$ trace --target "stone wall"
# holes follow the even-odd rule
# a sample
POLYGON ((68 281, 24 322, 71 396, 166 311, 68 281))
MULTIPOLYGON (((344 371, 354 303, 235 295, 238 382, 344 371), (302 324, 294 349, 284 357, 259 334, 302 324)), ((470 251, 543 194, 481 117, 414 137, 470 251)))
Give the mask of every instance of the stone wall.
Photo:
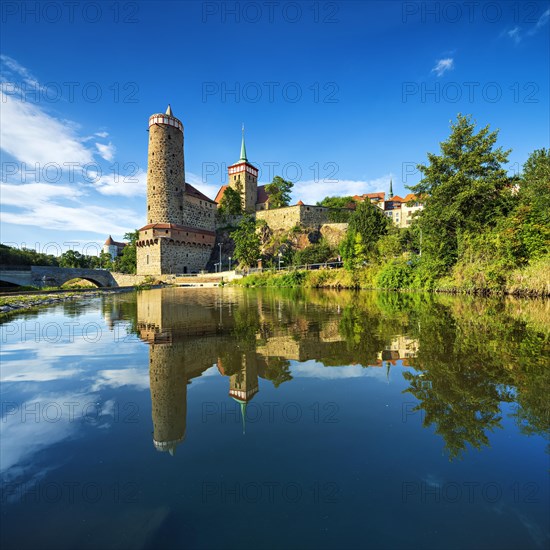
POLYGON ((329 223, 327 224, 323 224, 320 229, 320 232, 323 238, 328 242, 331 247, 337 247, 341 243, 344 238, 348 228, 348 223, 329 223))
POLYGON ((256 219, 265 221, 272 230, 282 229, 287 231, 296 225, 301 225, 310 228, 318 228, 329 221, 329 208, 310 205, 296 205, 292 206, 269 210, 261 210, 256 212, 256 219))
POLYGON ((265 221, 271 230, 275 230, 282 229, 287 230, 301 223, 300 206, 292 206, 270 210, 262 210, 256 212, 256 219, 265 221))
POLYGON ((187 227, 194 227, 210 231, 215 231, 216 219, 216 213, 217 209, 215 203, 209 202, 187 194, 184 194, 183 201, 183 211, 181 224, 187 227))
POLYGON ((137 247, 137 263, 139 275, 179 274, 190 273, 197 273, 204 269, 210 257, 212 249, 212 244, 201 244, 177 243, 163 238, 159 238, 148 244, 137 247))
POLYGON ((182 187, 185 180, 183 144, 183 132, 172 126, 160 124, 155 124, 149 127, 148 167, 147 180, 147 223, 168 223, 181 224, 182 212, 182 187))

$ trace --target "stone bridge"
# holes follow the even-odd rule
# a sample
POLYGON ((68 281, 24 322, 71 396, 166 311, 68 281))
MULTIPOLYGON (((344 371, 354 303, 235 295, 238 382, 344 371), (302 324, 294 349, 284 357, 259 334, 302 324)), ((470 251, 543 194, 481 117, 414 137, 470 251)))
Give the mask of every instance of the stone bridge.
POLYGON ((17 269, 0 266, 0 281, 11 283, 20 286, 60 286, 69 281, 75 279, 84 279, 93 283, 100 287, 115 287, 119 286, 117 282, 109 270, 101 269, 69 268, 64 268, 52 266, 34 266, 22 267, 17 269))

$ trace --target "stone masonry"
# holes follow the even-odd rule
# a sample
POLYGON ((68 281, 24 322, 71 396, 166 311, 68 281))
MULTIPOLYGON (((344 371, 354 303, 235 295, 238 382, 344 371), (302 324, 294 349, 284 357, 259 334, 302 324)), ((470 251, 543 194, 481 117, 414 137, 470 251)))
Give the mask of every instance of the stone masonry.
POLYGON ((173 116, 170 105, 165 114, 153 114, 149 120, 149 138, 147 184, 147 212, 146 225, 140 229, 137 244, 137 274, 156 276, 171 273, 175 274, 196 273, 205 268, 215 242, 215 218, 216 206, 214 202, 185 181, 183 123, 173 116))

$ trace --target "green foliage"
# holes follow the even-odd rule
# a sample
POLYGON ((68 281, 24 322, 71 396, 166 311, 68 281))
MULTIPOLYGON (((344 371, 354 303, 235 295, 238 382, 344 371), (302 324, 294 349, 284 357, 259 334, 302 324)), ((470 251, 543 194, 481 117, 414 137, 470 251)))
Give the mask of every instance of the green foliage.
POLYGON ((270 184, 266 185, 265 189, 269 197, 269 208, 278 208, 290 205, 291 192, 294 184, 290 181, 285 180, 279 176, 275 176, 270 184))
POLYGON ((413 278, 413 272, 412 267, 409 262, 402 260, 395 260, 385 265, 378 275, 377 280, 377 284, 379 288, 395 290, 398 289, 405 289, 410 288, 413 278))
POLYGON ((124 238, 127 243, 123 250, 121 256, 115 259, 114 266, 115 270, 127 274, 135 274, 136 272, 137 259, 136 242, 139 237, 139 229, 125 234, 124 238))
POLYGON ((321 200, 317 202, 317 205, 329 208, 346 208, 349 204, 355 202, 351 196, 334 196, 330 197, 328 196, 321 200))
POLYGON ((59 263, 60 267, 67 268, 84 268, 88 267, 88 263, 86 257, 81 254, 77 251, 73 250, 68 250, 59 257, 59 263))
POLYGON ((40 253, 30 249, 24 248, 19 249, 2 244, 0 244, 0 265, 16 265, 27 266, 31 265, 44 266, 58 266, 59 264, 58 258, 52 255, 40 253))
POLYGON ((241 267, 247 268, 255 265, 260 255, 260 237, 256 230, 257 226, 255 220, 247 217, 242 220, 234 231, 230 234, 235 244, 234 257, 239 263, 241 267))
MULTIPOLYGON (((225 219, 230 216, 236 216, 241 215, 243 211, 242 194, 239 190, 231 187, 227 187, 220 202, 218 213, 221 219, 225 219)), ((240 189, 243 185, 239 183, 240 189)))
POLYGON ((332 258, 334 254, 333 250, 324 238, 320 242, 309 246, 302 250, 298 250, 294 253, 292 261, 293 265, 317 264, 326 262, 332 258))
POLYGON ((376 253, 377 243, 380 238, 387 233, 389 222, 381 209, 371 204, 369 200, 358 204, 350 219, 347 233, 341 245, 340 250, 346 269, 351 270, 356 269, 367 261, 376 257, 376 253))
POLYGON ((354 199, 350 196, 342 196, 344 197, 336 196, 327 196, 322 200, 317 202, 317 206, 322 206, 331 209, 328 214, 329 221, 333 223, 348 223, 354 211, 348 207, 354 204, 354 199))
POLYGON ((417 185, 410 187, 412 192, 422 197, 424 201, 424 208, 417 220, 423 235, 422 253, 428 256, 441 259, 445 268, 451 267, 458 259, 459 240, 465 231, 481 231, 486 228, 494 226, 499 218, 509 212, 513 204, 511 189, 512 182, 508 176, 503 164, 507 162, 510 151, 504 151, 501 147, 495 148, 498 132, 490 132, 488 125, 475 133, 475 123, 471 121, 471 116, 463 116, 459 114, 456 123, 451 123, 451 136, 441 144, 441 155, 428 153, 428 165, 418 165, 418 169, 423 173, 423 178, 417 185))

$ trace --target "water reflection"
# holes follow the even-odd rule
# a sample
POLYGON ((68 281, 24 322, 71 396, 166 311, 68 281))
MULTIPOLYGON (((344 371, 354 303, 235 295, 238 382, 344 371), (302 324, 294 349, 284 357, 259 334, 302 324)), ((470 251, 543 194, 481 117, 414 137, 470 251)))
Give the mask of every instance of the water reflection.
MULTIPOLYGON (((410 383, 404 393, 416 398, 414 411, 422 411, 424 426, 432 426, 443 439, 450 459, 460 456, 469 446, 477 448, 489 445, 489 433, 502 426, 502 404, 515 403, 511 414, 524 434, 548 435, 550 412, 546 396, 550 381, 549 370, 548 303, 531 302, 527 308, 521 302, 486 301, 422 295, 321 292, 302 290, 245 293, 236 289, 225 289, 221 292, 186 292, 178 289, 137 293, 134 326, 141 339, 149 343, 149 366, 155 448, 172 453, 185 438, 187 385, 215 364, 221 376, 228 377, 229 397, 239 402, 245 422, 247 404, 260 390, 259 379, 271 381, 275 387, 292 380, 292 362, 315 361, 319 366, 331 369, 354 365, 362 369, 383 369, 389 381, 392 366, 406 367, 403 376, 410 383)), ((112 323, 118 307, 113 301, 112 310, 103 313, 112 323)))

